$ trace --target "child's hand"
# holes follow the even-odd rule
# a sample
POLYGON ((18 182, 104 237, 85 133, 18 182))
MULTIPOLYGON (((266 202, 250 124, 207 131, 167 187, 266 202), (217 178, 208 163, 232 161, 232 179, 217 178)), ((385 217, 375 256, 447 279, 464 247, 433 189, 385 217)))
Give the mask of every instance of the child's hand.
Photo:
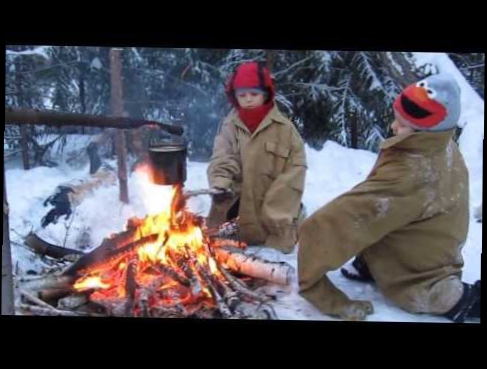
POLYGON ((229 189, 217 188, 212 188, 212 195, 213 199, 216 203, 220 203, 230 199, 234 197, 234 195, 233 191, 229 189))

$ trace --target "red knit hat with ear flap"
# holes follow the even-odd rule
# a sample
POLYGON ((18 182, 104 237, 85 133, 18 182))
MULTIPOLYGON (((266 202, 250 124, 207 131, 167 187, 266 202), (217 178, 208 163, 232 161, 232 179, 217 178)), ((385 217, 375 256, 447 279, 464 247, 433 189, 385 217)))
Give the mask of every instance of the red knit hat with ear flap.
POLYGON ((231 103, 236 107, 238 104, 235 98, 235 91, 238 89, 259 89, 264 91, 267 95, 266 102, 274 100, 275 94, 275 88, 269 69, 256 62, 247 62, 239 65, 234 73, 230 77, 226 84, 226 93, 231 103))
POLYGON ((234 105, 238 112, 239 117, 247 127, 252 134, 254 132, 267 115, 274 105, 274 101, 275 93, 274 86, 269 69, 255 62, 241 64, 230 78, 226 86, 226 92, 230 102, 234 105), (235 96, 235 91, 240 89, 259 90, 263 91, 265 98, 264 104, 258 107, 250 109, 244 109, 240 107, 235 96))

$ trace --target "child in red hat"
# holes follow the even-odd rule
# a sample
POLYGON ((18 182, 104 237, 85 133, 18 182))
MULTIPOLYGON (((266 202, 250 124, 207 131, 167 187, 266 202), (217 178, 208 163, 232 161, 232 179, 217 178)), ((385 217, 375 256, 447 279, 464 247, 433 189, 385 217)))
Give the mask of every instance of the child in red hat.
POLYGON ((241 64, 226 84, 226 92, 233 108, 222 124, 215 140, 212 158, 208 170, 208 178, 211 187, 221 194, 214 195, 208 221, 210 227, 216 226, 232 217, 238 217, 239 235, 242 240, 252 245, 265 245, 287 253, 292 251, 297 241, 299 223, 303 216, 303 208, 301 204, 307 167, 304 143, 292 122, 281 113, 275 103, 275 89, 269 70, 260 64, 255 62, 241 64))

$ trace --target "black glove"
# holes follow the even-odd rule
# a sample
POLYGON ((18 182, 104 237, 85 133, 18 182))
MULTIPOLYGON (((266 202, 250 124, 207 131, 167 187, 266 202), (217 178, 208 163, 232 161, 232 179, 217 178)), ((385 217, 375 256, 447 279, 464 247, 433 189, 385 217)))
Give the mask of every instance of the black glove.
POLYGON ((212 195, 213 201, 217 202, 215 203, 220 203, 233 198, 234 196, 234 192, 229 189, 216 188, 212 188, 212 195))

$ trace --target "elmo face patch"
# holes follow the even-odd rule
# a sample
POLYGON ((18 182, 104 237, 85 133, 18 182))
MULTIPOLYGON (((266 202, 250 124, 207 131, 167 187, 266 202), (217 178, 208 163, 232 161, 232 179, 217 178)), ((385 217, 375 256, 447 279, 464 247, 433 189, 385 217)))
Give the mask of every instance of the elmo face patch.
POLYGON ((437 95, 433 88, 429 87, 426 81, 422 81, 414 85, 410 86, 404 90, 400 97, 394 102, 394 107, 402 117, 414 124, 421 127, 429 128, 434 126, 445 119, 447 112, 446 108, 439 102, 434 99, 437 95))

